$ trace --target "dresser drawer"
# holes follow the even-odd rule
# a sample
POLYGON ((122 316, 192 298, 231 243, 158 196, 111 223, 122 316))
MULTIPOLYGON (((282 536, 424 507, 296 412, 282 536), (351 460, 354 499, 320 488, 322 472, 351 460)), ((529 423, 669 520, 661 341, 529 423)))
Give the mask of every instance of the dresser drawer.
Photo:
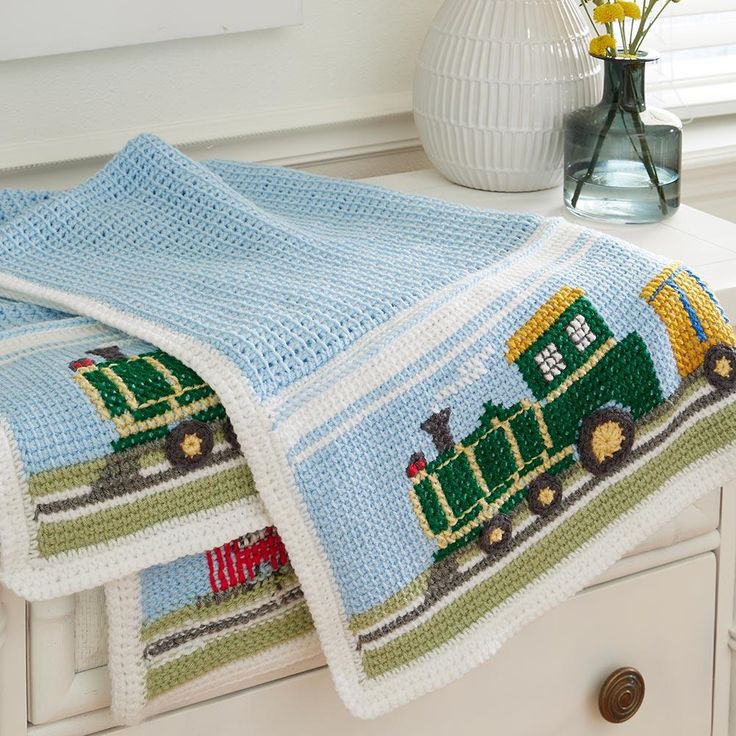
MULTIPOLYGON (((103 592, 99 589, 53 601, 32 604, 30 608, 29 630, 30 634, 29 659, 30 682, 29 721, 35 724, 49 723, 106 707, 110 701, 109 683, 107 674, 104 599, 103 592)), ((631 552, 628 562, 621 562, 606 573, 606 577, 625 575, 634 570, 687 556, 681 553, 667 558, 677 545, 696 538, 705 539, 719 524, 720 493, 716 490, 689 507, 631 552), (658 549, 654 560, 642 558, 658 549)), ((222 692, 203 693, 203 697, 212 697, 222 692)))
POLYGON ((323 668, 206 703, 198 708, 164 714, 130 731, 130 736, 180 736, 184 733, 205 733, 215 725, 219 736, 241 735, 245 724, 249 733, 267 732, 271 736, 291 736, 295 733, 319 733, 323 736, 385 736, 467 734, 493 734, 497 736, 703 736, 710 734, 716 563, 713 553, 705 554, 592 588, 541 618, 501 649, 496 657, 457 682, 374 721, 360 721, 350 716, 337 698, 327 670, 323 668), (626 664, 637 668, 645 680, 645 696, 639 711, 625 723, 613 725, 602 718, 598 707, 599 689, 610 673, 626 664))

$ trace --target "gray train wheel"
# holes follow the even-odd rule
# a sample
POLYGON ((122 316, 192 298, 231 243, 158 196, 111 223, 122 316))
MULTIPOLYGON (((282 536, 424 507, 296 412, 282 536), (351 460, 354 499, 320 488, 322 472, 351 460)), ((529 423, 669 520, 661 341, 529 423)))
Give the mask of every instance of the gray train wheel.
POLYGON ((511 540, 512 534, 512 526, 510 518, 503 514, 497 514, 482 526, 480 535, 478 539, 478 543, 480 547, 485 553, 490 554, 506 547, 511 540))
POLYGON ((537 515, 544 516, 557 506, 560 502, 562 498, 562 483, 559 478, 548 473, 542 473, 529 484, 527 495, 527 504, 530 510, 537 515))
POLYGON ((188 420, 175 427, 167 437, 165 449, 167 458, 173 465, 185 468, 196 468, 205 462, 211 454, 214 444, 214 437, 211 427, 204 422, 197 420, 188 420))
POLYGON ((720 390, 732 390, 736 384, 736 353, 733 348, 724 344, 719 344, 712 347, 706 352, 703 365, 704 374, 711 385, 720 390))
POLYGON ((578 448, 581 463, 585 469, 595 475, 601 475, 618 467, 626 460, 633 446, 635 431, 634 419, 627 411, 614 407, 607 407, 594 412, 584 419, 579 435, 578 448))

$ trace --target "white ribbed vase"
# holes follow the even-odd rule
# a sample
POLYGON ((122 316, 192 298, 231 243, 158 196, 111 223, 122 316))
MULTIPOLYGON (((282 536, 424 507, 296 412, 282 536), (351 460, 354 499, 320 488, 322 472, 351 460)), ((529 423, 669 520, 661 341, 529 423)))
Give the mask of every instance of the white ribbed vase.
POLYGON ((414 116, 426 154, 439 171, 452 181, 473 188, 498 191, 529 191, 557 186, 562 180, 564 114, 582 106, 594 104, 600 96, 600 64, 587 53, 590 34, 573 0, 446 0, 434 19, 420 54, 414 85, 414 116))

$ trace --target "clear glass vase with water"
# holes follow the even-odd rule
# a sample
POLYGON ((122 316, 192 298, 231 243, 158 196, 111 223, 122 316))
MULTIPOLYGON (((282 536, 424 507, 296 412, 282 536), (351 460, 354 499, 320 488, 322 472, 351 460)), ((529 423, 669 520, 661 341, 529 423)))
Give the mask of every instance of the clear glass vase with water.
POLYGON ((626 223, 655 223, 672 214, 679 207, 682 136, 682 124, 675 115, 664 110, 645 106, 645 71, 647 63, 656 59, 656 55, 641 52, 634 57, 605 58, 604 88, 601 101, 596 105, 579 109, 567 115, 565 121, 564 201, 568 209, 577 215, 592 219, 626 223))

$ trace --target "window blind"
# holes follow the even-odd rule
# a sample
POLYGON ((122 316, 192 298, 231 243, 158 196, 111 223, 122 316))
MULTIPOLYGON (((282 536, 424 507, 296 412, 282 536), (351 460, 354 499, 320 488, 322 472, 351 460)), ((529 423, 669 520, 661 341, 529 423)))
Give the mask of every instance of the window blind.
POLYGON ((736 0, 682 0, 677 3, 670 3, 651 31, 645 42, 646 47, 661 52, 661 60, 648 71, 648 92, 651 103, 663 106, 676 112, 684 119, 709 116, 736 112, 736 0))

